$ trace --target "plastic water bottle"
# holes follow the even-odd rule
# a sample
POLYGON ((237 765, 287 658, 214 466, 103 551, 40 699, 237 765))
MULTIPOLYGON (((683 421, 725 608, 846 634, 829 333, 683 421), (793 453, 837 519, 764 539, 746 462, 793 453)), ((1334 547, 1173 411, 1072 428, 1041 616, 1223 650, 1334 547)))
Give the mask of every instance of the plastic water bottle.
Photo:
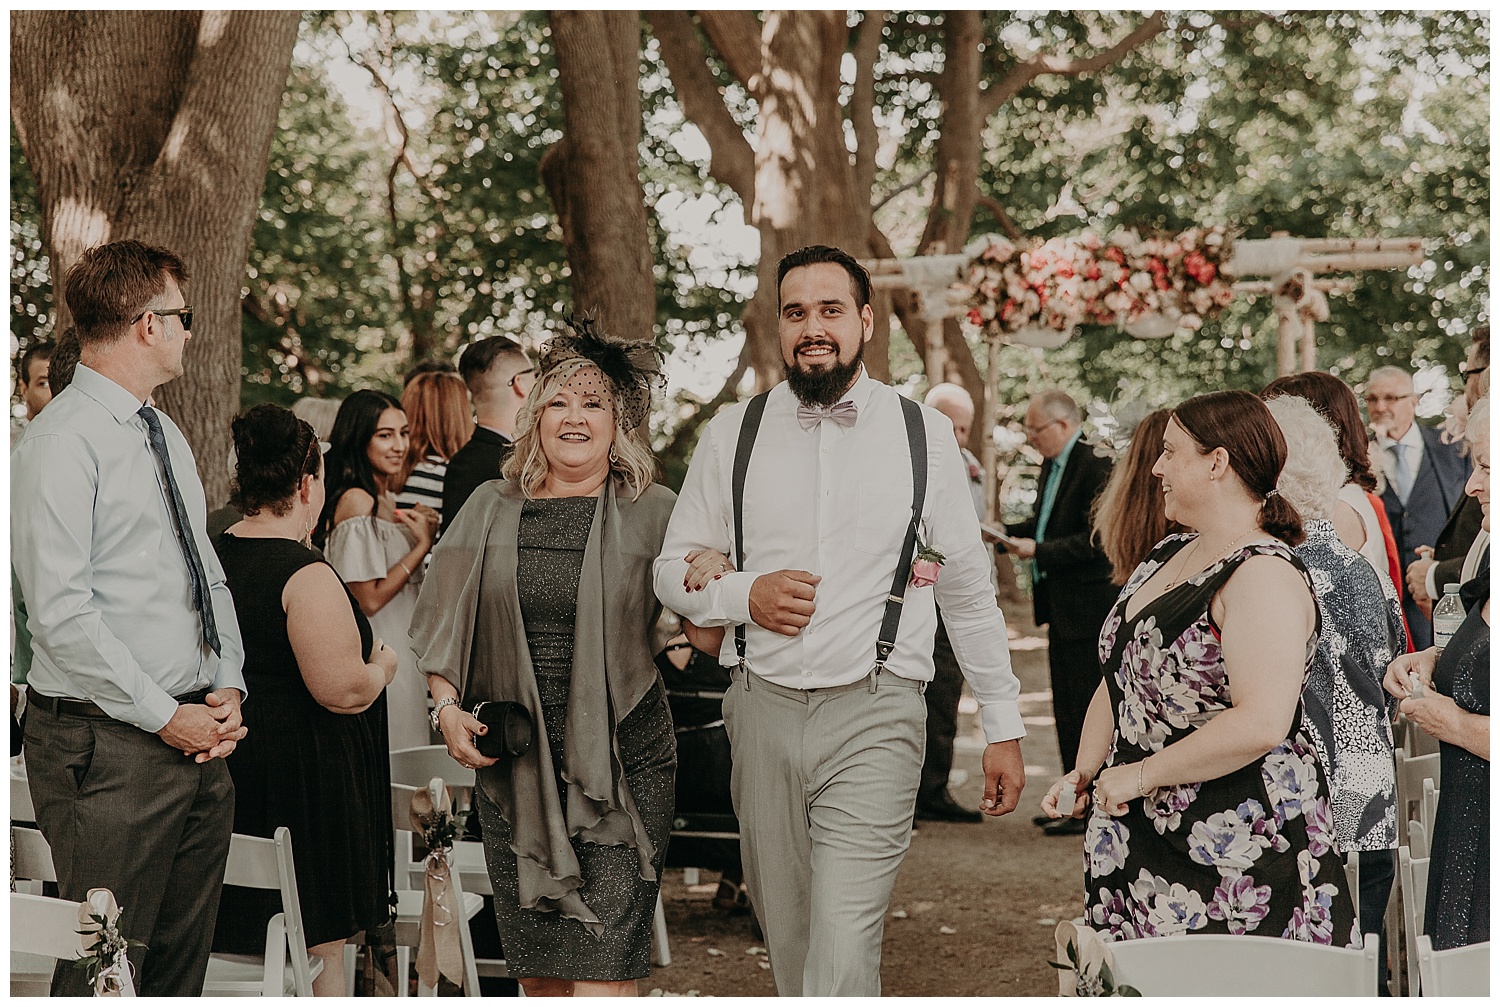
POLYGON ((1460 585, 1453 583, 1445 584, 1443 596, 1433 610, 1434 642, 1439 654, 1443 651, 1463 622, 1466 614, 1460 596, 1460 585))

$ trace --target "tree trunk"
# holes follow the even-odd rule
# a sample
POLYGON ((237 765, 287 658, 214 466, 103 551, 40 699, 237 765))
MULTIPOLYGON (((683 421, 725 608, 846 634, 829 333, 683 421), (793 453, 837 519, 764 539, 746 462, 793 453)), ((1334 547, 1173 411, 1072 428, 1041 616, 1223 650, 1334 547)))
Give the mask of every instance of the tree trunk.
POLYGON ((605 332, 624 338, 653 341, 656 315, 653 267, 644 194, 639 177, 639 148, 642 126, 639 79, 641 21, 635 11, 556 11, 549 15, 565 121, 565 138, 547 151, 540 170, 559 218, 572 276, 571 280, 576 310, 597 316, 605 332))
POLYGON ((183 257, 192 276, 185 292, 195 311, 194 337, 186 349, 184 377, 159 389, 157 399, 182 428, 193 448, 210 506, 219 506, 229 493, 229 422, 238 407, 241 363, 240 298, 251 234, 300 17, 296 12, 262 11, 25 11, 12 14, 11 101, 13 120, 37 186, 59 331, 71 322, 61 292, 61 277, 87 247, 130 237, 170 248, 183 257))
POLYGON ((853 170, 844 137, 839 71, 849 35, 843 11, 767 11, 761 34, 761 85, 756 148, 755 200, 748 218, 762 236, 757 292, 746 312, 747 338, 753 338, 751 363, 761 390, 781 380, 783 365, 777 332, 776 273, 778 261, 789 252, 808 244, 833 244, 860 258, 869 255, 868 240, 864 238, 869 209, 855 203, 853 170))

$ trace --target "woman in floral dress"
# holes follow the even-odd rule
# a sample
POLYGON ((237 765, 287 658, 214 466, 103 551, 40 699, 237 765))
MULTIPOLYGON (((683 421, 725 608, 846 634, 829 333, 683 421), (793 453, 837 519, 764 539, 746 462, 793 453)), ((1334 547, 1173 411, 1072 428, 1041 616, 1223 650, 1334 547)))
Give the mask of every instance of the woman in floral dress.
POLYGON ((1341 945, 1359 945, 1351 900, 1335 842, 1326 780, 1300 725, 1299 698, 1319 631, 1319 615, 1306 571, 1289 548, 1303 537, 1299 516, 1275 490, 1287 449, 1265 405, 1247 392, 1216 392, 1190 399, 1174 410, 1154 472, 1162 480, 1167 516, 1197 533, 1170 537, 1158 545, 1129 579, 1100 634, 1104 681, 1090 709, 1075 771, 1056 782, 1042 804, 1049 816, 1090 814, 1086 842, 1086 921, 1110 940, 1197 933, 1251 934, 1341 945))

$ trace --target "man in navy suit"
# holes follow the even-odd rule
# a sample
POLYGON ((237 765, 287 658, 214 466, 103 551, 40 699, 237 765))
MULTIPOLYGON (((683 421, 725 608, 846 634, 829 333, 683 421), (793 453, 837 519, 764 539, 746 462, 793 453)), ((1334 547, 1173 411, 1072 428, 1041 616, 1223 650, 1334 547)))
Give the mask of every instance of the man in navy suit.
MULTIPOLYGON (((1471 464, 1460 453, 1457 444, 1443 444, 1438 431, 1415 424, 1416 395, 1411 374, 1397 367, 1383 367, 1372 372, 1365 393, 1366 406, 1386 478, 1383 498, 1404 571, 1418 558, 1418 546, 1434 547, 1449 515, 1460 504, 1471 464)), ((1413 644, 1419 650, 1432 646, 1432 623, 1408 592, 1403 602, 1413 644)))

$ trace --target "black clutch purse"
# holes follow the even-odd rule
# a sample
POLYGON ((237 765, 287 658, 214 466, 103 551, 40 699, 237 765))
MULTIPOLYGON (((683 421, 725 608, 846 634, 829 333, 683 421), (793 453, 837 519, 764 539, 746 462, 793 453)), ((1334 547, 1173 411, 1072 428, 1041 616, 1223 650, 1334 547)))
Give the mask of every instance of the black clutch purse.
POLYGON ((534 735, 533 721, 525 707, 513 701, 478 702, 470 712, 488 728, 487 733, 475 736, 475 746, 485 758, 500 759, 525 755, 530 749, 534 735))

